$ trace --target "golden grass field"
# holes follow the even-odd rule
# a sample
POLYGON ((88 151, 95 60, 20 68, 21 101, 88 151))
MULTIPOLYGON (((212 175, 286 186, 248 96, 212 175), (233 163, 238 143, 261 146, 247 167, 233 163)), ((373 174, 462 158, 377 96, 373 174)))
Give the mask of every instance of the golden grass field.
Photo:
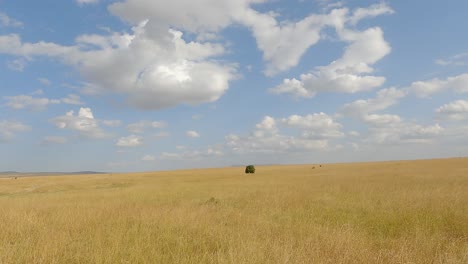
POLYGON ((0 263, 254 263, 468 263, 468 158, 451 159, 343 164, 271 166, 256 166, 257 172, 252 175, 244 175, 244 168, 227 168, 126 174, 38 177, 0 178, 0 263))

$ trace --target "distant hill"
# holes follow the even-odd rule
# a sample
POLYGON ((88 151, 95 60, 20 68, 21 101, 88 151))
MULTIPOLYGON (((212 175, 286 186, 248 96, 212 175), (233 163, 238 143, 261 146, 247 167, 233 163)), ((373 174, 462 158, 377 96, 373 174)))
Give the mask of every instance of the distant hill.
POLYGON ((24 177, 45 176, 49 176, 68 175, 79 175, 100 174, 107 174, 106 172, 88 171, 67 172, 27 172, 7 171, 4 171, 0 172, 0 177, 13 177, 11 176, 18 177, 24 177))

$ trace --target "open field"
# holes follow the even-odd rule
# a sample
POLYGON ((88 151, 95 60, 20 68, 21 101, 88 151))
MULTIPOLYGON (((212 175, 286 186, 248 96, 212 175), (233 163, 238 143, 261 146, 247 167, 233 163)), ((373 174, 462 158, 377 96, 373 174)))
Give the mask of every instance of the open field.
POLYGON ((243 174, 244 168, 231 168, 127 174, 11 178, 0 178, 0 263, 235 263, 468 263, 468 158, 434 160, 344 164, 302 165, 257 167, 255 175, 243 174))

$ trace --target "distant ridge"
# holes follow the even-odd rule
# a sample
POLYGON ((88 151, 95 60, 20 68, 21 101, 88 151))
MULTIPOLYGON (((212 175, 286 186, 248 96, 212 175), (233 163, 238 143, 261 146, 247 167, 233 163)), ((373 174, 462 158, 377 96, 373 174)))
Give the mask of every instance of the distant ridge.
POLYGON ((79 175, 100 174, 107 174, 107 172, 87 171, 67 172, 27 172, 7 171, 4 171, 0 172, 0 177, 13 177, 11 176, 18 177, 24 177, 45 176, 49 176, 68 175, 79 175))
POLYGON ((18 174, 18 172, 14 171, 2 171, 4 172, 0 172, 0 174, 18 174))

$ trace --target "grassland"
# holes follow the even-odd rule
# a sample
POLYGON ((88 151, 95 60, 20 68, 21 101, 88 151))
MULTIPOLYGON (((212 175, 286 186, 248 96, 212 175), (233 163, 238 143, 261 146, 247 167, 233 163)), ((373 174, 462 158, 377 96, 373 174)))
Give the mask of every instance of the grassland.
POLYGON ((468 263, 468 158, 454 159, 345 164, 303 165, 257 167, 255 175, 245 175, 242 168, 232 168, 125 174, 11 178, 0 179, 0 263, 254 263, 468 263))

